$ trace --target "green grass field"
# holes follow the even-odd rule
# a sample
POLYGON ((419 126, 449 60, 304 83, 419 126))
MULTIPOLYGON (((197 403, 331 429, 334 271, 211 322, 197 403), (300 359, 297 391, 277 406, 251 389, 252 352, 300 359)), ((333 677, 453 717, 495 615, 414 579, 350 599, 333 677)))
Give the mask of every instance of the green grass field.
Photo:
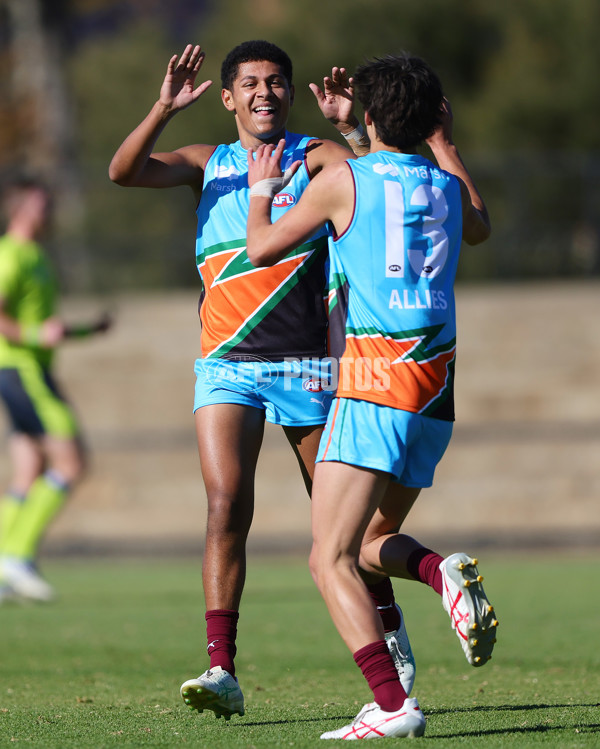
MULTIPOLYGON (((60 601, 48 606, 4 605, 0 610, 1 653, 0 676, 0 746, 37 745, 45 748, 134 746, 253 747, 316 747, 320 733, 345 724, 371 696, 363 679, 337 635, 302 560, 282 558, 251 559, 240 621, 237 669, 246 700, 246 716, 226 722, 190 711, 179 699, 179 684, 207 668, 199 561, 90 561, 77 559, 48 562, 44 571, 61 592, 60 601)), ((404 609, 417 664, 416 696, 429 721, 424 741, 436 747, 600 747, 600 659, 596 646, 600 629, 598 601, 599 558, 558 556, 521 557, 508 554, 479 559, 486 589, 501 621, 493 660, 480 670, 469 667, 437 596, 423 585, 396 581, 396 594, 404 609)), ((392 747, 409 739, 386 739, 392 747)))

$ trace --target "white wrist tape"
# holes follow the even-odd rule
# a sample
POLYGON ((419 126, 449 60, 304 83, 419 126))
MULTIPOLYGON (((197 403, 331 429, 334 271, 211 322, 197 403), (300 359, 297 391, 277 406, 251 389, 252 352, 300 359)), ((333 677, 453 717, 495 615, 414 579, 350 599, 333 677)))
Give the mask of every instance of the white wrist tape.
POLYGON ((369 143, 362 125, 359 124, 356 128, 348 133, 341 133, 344 138, 349 142, 352 142, 358 144, 369 143))
POLYGON ((250 197, 255 196, 260 196, 272 198, 284 188, 290 181, 293 175, 291 168, 287 168, 281 177, 266 178, 254 184, 250 189, 250 197))

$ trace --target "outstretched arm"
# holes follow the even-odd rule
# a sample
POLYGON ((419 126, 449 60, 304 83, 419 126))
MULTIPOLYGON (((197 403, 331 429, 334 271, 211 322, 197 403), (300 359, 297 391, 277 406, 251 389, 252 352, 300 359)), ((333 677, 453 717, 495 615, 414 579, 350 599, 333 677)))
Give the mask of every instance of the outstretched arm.
POLYGON ((470 245, 478 244, 486 240, 492 231, 486 206, 459 153, 453 141, 452 134, 453 116, 449 101, 445 98, 442 107, 442 122, 427 142, 441 168, 455 175, 460 179, 463 207, 463 239, 470 245))
POLYGON ((309 85, 325 118, 334 125, 340 134, 344 137, 356 156, 364 155, 369 152, 370 142, 353 110, 354 96, 352 81, 345 68, 333 67, 330 76, 325 76, 323 80, 323 90, 313 83, 309 85))
POLYGON ((64 334, 66 338, 85 338, 90 336, 107 332, 113 326, 114 322, 112 315, 108 312, 104 312, 95 319, 88 323, 81 323, 69 324, 65 326, 64 334))
POLYGON ((190 106, 212 85, 212 81, 206 81, 195 87, 195 80, 203 62, 205 55, 200 46, 188 44, 180 57, 174 55, 169 61, 166 74, 160 90, 159 98, 143 121, 125 140, 116 152, 109 167, 109 175, 112 181, 125 186, 156 187, 167 187, 185 184, 195 185, 201 178, 204 165, 213 148, 209 146, 190 146, 171 153, 152 153, 157 140, 166 125, 175 114, 190 106))
POLYGON ((22 324, 8 314, 4 309, 2 300, 0 300, 0 334, 13 343, 33 348, 40 348, 47 349, 54 348, 67 338, 81 338, 105 332, 111 328, 113 323, 112 318, 107 312, 87 324, 68 325, 61 318, 54 316, 49 318, 38 324, 22 324))

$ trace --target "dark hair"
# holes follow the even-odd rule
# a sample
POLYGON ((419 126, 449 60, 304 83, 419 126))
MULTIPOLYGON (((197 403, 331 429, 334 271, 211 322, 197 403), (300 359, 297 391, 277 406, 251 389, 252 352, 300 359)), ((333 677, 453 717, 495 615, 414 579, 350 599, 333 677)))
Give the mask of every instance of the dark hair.
POLYGON ((414 148, 431 135, 441 120, 441 107, 444 94, 439 78, 426 62, 420 58, 404 53, 400 55, 389 55, 368 61, 358 68, 353 78, 359 101, 372 120, 378 137, 384 144, 404 150, 414 148))
POLYGON ((267 61, 280 65, 289 86, 292 86, 292 63, 287 53, 274 44, 263 40, 250 40, 242 43, 230 51, 223 62, 221 68, 221 82, 224 89, 231 90, 234 81, 238 73, 239 65, 246 62, 267 61))

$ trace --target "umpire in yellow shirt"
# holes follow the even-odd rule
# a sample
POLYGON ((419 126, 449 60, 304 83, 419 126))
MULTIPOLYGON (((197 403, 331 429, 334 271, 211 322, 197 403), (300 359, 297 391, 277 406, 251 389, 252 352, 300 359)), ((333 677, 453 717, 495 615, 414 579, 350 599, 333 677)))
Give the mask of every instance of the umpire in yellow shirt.
POLYGON ((13 473, 8 489, 0 499, 0 603, 7 598, 17 597, 47 602, 54 597, 54 590, 35 568, 38 547, 50 523, 63 504, 69 491, 84 472, 84 454, 75 415, 63 396, 51 372, 54 350, 65 338, 102 332, 110 328, 110 320, 106 315, 90 325, 69 327, 55 313, 57 298, 57 283, 47 256, 39 241, 47 227, 51 211, 51 200, 47 188, 38 180, 22 179, 11 182, 2 193, 2 205, 7 221, 5 234, 0 239, 0 394, 5 406, 10 427, 9 450, 13 473))

